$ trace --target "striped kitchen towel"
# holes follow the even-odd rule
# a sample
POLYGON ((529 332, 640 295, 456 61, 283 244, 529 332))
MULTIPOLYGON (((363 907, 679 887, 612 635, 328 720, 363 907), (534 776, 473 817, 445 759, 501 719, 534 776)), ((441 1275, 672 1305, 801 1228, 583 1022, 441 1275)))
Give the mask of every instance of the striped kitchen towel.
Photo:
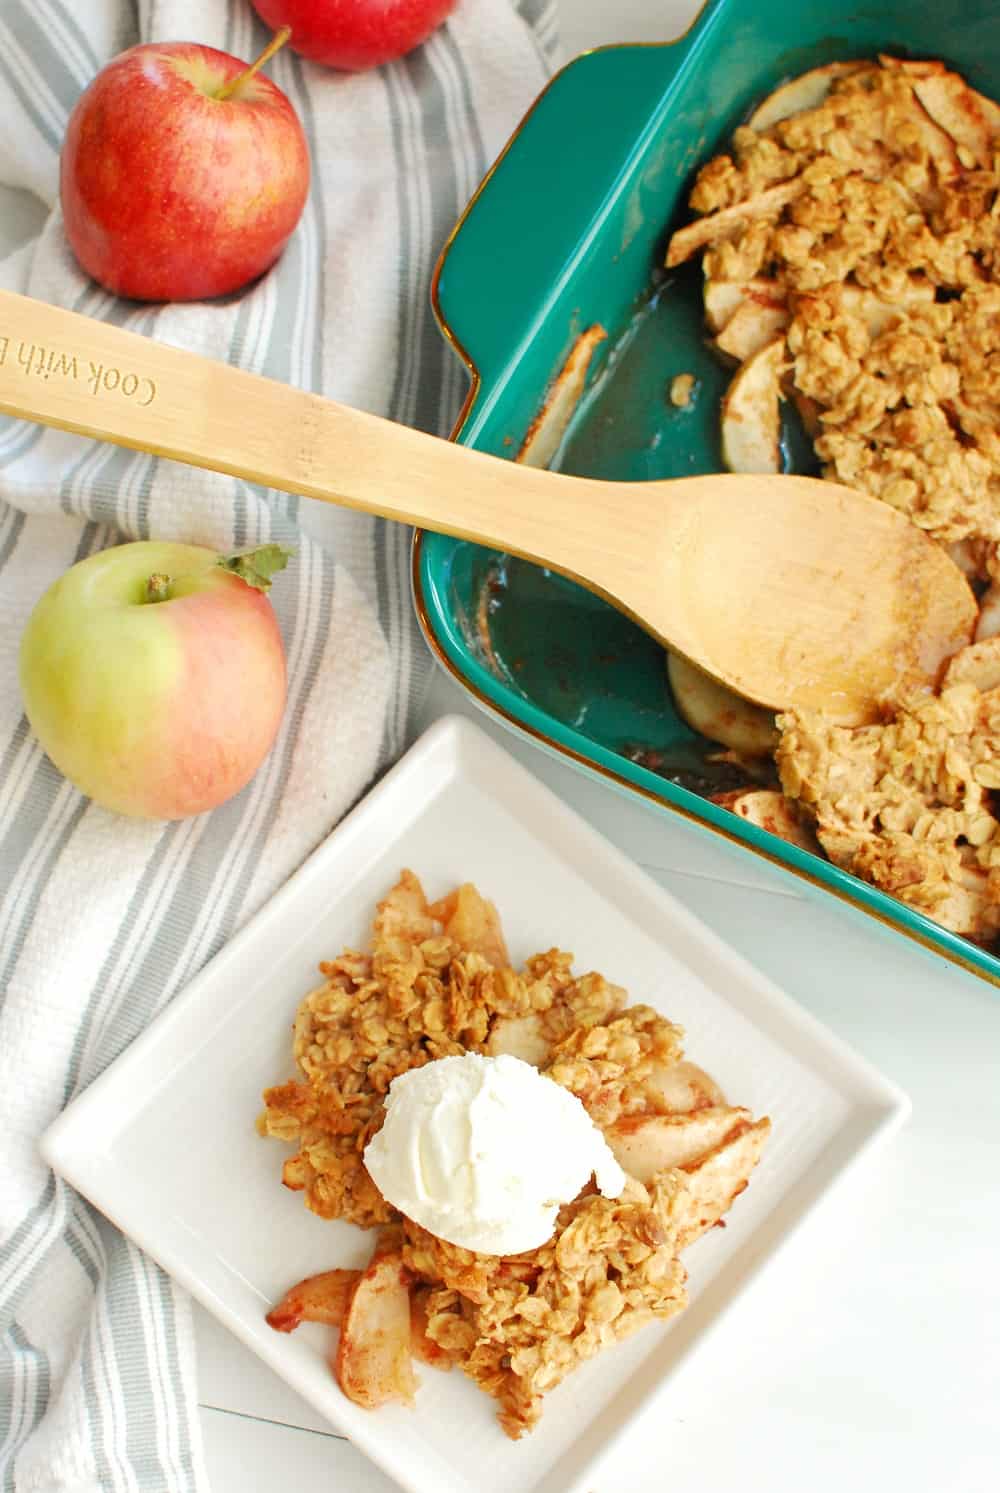
MULTIPOLYGON (((87 1085, 289 874, 409 739, 428 667, 408 604, 407 531, 355 514, 337 513, 314 542, 297 499, 54 431, 0 420, 0 1202, 0 1481, 15 1493, 177 1493, 206 1488, 197 1422, 190 1306, 172 1281, 41 1164, 36 1139, 69 1099, 87 1085), (171 537, 227 549, 271 539, 294 543, 297 558, 272 591, 290 661, 288 708, 279 741, 255 779, 237 798, 210 814, 175 824, 124 821, 92 805, 59 776, 38 748, 22 715, 16 677, 17 640, 34 600, 73 561, 125 538, 171 537)), ((33 194, 49 213, 39 234, 0 260, 0 284, 442 434, 457 414, 465 377, 434 326, 427 293, 434 258, 463 204, 545 78, 553 56, 551 0, 462 0, 450 21, 418 53, 376 72, 349 77, 304 63, 286 48, 268 69, 294 103, 310 137, 314 178, 304 218, 277 267, 245 293, 214 304, 149 307, 115 300, 81 274, 67 247, 58 210, 58 156, 68 112, 103 62, 137 40, 196 39, 250 59, 267 39, 246 0, 0 0, 0 186, 33 194)))

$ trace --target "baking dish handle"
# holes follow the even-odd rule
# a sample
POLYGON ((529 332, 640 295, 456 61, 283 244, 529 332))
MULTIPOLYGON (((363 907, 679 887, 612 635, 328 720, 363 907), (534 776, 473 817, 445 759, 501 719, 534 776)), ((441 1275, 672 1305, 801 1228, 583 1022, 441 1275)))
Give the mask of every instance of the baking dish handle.
MULTIPOLYGON (((622 191, 623 180, 654 137, 688 63, 707 41, 726 0, 709 0, 685 35, 673 43, 603 47, 581 55, 560 71, 535 102, 472 199, 441 254, 433 280, 432 299, 441 329, 471 372, 472 386, 457 436, 471 438, 470 417, 480 414, 491 390, 500 388, 588 250, 607 204, 622 191)), ((677 167, 677 190, 690 168, 686 161, 677 167)))

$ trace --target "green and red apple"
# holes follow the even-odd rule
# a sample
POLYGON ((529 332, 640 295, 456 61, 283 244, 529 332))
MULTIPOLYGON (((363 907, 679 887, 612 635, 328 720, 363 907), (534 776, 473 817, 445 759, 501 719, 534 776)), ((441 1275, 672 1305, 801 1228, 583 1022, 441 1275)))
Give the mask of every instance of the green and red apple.
POLYGON ((108 290, 123 296, 150 301, 185 301, 215 297, 235 291, 261 275, 277 260, 300 218, 308 193, 310 172, 308 148, 302 126, 287 96, 258 69, 286 36, 281 35, 251 67, 227 53, 191 42, 138 44, 111 61, 82 94, 70 117, 61 157, 60 193, 67 238, 81 266, 108 290))
POLYGON ((51 760, 77 787, 107 808, 135 817, 176 819, 198 814, 225 801, 246 785, 272 746, 280 724, 286 696, 285 656, 276 616, 265 591, 272 571, 286 564, 287 553, 275 545, 224 560, 209 548, 153 541, 126 544, 96 554, 74 565, 41 596, 30 617, 20 644, 20 680, 27 718, 51 760))

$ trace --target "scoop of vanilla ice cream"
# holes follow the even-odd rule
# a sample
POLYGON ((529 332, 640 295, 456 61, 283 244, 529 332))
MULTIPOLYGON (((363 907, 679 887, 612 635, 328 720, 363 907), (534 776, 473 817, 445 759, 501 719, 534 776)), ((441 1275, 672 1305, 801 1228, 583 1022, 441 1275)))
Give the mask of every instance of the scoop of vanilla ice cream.
POLYGON ((593 1175, 605 1197, 619 1197, 627 1178, 579 1099, 521 1059, 506 1055, 491 1057, 468 1053, 439 1059, 396 1077, 389 1087, 384 1124, 364 1150, 364 1163, 386 1201, 438 1237, 470 1250, 505 1256, 538 1247, 553 1236, 559 1206, 574 1199, 593 1175))

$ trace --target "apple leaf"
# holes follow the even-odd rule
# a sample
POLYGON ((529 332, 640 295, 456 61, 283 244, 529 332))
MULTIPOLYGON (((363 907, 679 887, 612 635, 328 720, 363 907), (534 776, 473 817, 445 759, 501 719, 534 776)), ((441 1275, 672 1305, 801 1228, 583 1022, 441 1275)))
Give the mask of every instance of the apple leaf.
POLYGON ((295 552, 275 542, 239 551, 227 556, 219 556, 216 562, 220 567, 238 576, 248 584, 265 592, 270 589, 272 576, 286 567, 295 552))

